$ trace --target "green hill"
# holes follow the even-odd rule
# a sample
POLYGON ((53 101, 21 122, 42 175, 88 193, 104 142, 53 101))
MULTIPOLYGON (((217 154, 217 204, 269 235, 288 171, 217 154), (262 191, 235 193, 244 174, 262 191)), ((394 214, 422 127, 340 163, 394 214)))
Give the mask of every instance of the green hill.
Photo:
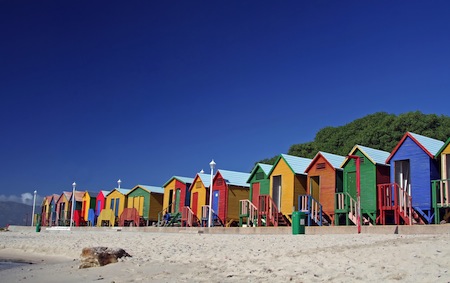
MULTIPOLYGON (((313 158, 318 151, 322 151, 345 156, 357 144, 386 151, 391 152, 406 132, 411 132, 443 141, 446 141, 450 136, 450 117, 442 115, 426 114, 416 111, 398 115, 390 114, 383 112, 378 112, 353 121, 345 125, 337 127, 326 127, 318 131, 315 137, 314 141, 301 144, 295 144, 290 147, 287 154, 302 157, 313 158)), ((262 163, 273 164, 277 156, 259 161, 262 163)))

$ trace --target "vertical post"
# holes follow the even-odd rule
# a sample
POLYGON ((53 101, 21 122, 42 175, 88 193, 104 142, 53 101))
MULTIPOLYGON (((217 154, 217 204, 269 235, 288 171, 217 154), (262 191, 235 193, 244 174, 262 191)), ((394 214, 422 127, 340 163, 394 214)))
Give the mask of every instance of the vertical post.
POLYGON ((34 226, 34 217, 35 213, 36 199, 37 190, 35 190, 34 193, 33 204, 32 215, 31 222, 31 226, 34 226))
POLYGON ((72 197, 71 212, 70 227, 73 227, 73 218, 75 202, 75 192, 76 184, 74 181, 72 185, 73 186, 72 197))
POLYGON ((212 209, 212 201, 213 183, 213 171, 216 164, 213 159, 210 163, 211 172, 210 181, 209 199, 209 206, 208 223, 208 227, 211 227, 212 209))
POLYGON ((357 226, 358 234, 361 233, 361 218, 360 191, 360 157, 355 155, 349 155, 346 157, 353 159, 355 159, 356 169, 356 179, 357 199, 357 207, 356 211, 357 215, 357 226))

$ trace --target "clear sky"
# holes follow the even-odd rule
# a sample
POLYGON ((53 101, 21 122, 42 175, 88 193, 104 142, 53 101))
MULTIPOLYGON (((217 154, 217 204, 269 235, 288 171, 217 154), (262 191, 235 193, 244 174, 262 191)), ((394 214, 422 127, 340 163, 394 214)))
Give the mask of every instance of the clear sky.
POLYGON ((249 172, 256 161, 287 152, 290 145, 312 141, 317 131, 327 126, 340 126, 369 114, 380 111, 396 114, 417 110, 427 114, 449 115, 450 91, 450 1, 117 1, 31 1, 1 0, 0 5, 0 102, 1 140, 0 199, 27 199, 35 189, 42 196, 71 190, 75 180, 78 190, 112 190, 120 177, 123 188, 131 188, 138 184, 161 186, 174 175, 192 177, 203 168, 209 174, 209 162, 214 159, 219 169, 249 172))

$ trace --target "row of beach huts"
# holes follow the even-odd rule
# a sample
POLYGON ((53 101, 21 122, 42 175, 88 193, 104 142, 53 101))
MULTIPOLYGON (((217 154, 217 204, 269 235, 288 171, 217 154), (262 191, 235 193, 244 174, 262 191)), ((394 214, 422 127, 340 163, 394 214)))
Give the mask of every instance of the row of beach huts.
POLYGON ((445 142, 413 133, 407 132, 392 151, 388 152, 356 144, 346 157, 319 151, 313 159, 281 154, 273 165, 257 163, 250 173, 218 169, 214 175, 201 172, 192 177, 173 176, 161 187, 157 186, 137 185, 130 189, 122 188, 119 180, 118 187, 108 191, 68 191, 44 197, 39 222, 41 226, 70 226, 72 221, 74 226, 199 226, 291 226, 293 212, 300 211, 306 215, 306 225, 356 225, 358 218, 362 225, 389 225, 437 224, 450 221, 449 189, 450 167, 450 138, 445 142), (209 189, 212 181, 212 197, 209 189), (170 213, 170 219, 163 216, 170 213))

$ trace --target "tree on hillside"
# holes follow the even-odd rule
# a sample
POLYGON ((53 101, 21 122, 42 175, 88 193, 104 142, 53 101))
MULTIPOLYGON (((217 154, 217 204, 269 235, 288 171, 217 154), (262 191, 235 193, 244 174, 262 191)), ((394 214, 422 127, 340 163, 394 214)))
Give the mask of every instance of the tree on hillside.
MULTIPOLYGON (((297 156, 312 158, 316 155, 318 151, 322 151, 345 156, 356 144, 391 152, 406 132, 411 132, 432 138, 445 141, 450 137, 450 117, 442 115, 426 114, 417 111, 415 112, 408 112, 397 116, 383 112, 378 112, 353 121, 343 126, 335 127, 326 127, 318 131, 315 137, 314 141, 301 144, 295 144, 290 147, 287 154, 297 156)), ((262 159, 261 163, 273 164, 277 157, 262 159)))

